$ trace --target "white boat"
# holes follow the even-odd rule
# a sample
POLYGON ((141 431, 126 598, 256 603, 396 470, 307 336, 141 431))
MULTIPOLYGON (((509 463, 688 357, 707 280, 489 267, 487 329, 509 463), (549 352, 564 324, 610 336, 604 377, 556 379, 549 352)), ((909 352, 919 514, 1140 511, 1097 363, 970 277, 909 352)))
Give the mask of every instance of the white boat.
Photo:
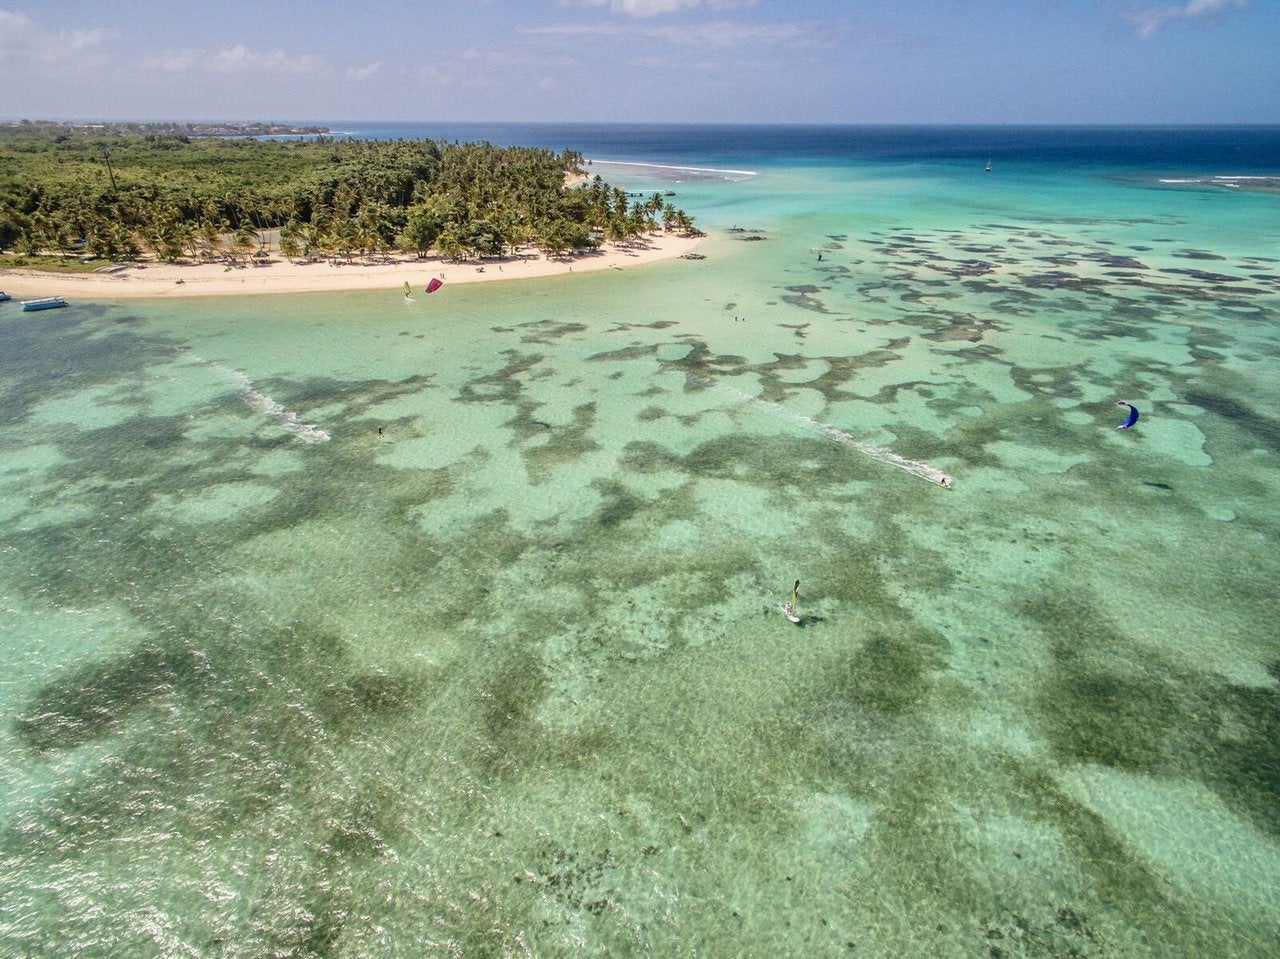
POLYGON ((65 307, 68 305, 64 298, 57 296, 39 299, 22 301, 21 306, 21 311, 33 311, 65 307))

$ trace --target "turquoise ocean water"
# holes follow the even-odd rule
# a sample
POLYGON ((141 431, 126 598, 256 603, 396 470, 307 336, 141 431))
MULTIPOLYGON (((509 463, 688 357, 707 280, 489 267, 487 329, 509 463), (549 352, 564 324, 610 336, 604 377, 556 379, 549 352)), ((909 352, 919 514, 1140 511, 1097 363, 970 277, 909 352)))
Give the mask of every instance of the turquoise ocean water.
POLYGON ((1280 196, 1252 177, 1278 176, 1279 130, 955 130, 581 127, 350 127, 358 137, 434 135, 580 149, 607 180, 637 191, 668 190, 709 234, 704 260, 517 283, 455 286, 405 302, 398 274, 385 292, 90 304, 34 315, 0 304, 0 957, 684 956, 1047 957, 1272 956, 1280 935, 1280 373, 1280 196), (780 612, 798 578, 801 626, 780 612), (1118 399, 1142 411, 1127 432, 1118 399))

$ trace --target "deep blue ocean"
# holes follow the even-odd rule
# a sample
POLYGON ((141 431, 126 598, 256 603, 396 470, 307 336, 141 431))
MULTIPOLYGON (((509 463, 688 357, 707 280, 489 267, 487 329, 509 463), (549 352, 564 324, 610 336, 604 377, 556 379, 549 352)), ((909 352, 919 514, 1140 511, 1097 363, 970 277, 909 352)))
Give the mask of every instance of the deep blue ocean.
POLYGON ((963 162, 992 160, 1001 164, 1057 164, 1077 168, 1119 168, 1172 176, 1205 175, 1280 175, 1280 126, 1213 127, 1008 126, 839 126, 486 123, 361 123, 353 121, 327 123, 334 134, 366 139, 437 139, 542 147, 556 152, 573 148, 589 158, 716 165, 733 164, 804 165, 812 161, 963 162))

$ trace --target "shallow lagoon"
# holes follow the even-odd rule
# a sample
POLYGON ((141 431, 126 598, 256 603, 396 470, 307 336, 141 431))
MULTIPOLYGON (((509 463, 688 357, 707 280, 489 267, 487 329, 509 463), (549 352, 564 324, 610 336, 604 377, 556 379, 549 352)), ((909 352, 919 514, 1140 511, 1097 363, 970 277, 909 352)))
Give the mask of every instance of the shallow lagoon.
POLYGON ((705 259, 600 275, 445 290, 407 303, 399 293, 88 305, 37 317, 0 313, 0 610, 6 669, 0 692, 0 954, 51 956, 463 955, 1268 956, 1280 930, 1277 583, 1280 246, 1273 198, 999 160, 990 177, 950 161, 782 164, 726 154, 705 165, 756 172, 692 179, 631 167, 636 189, 673 187, 711 235, 705 259), (946 472, 949 492, 840 438, 946 472), (798 577, 803 626, 791 627, 779 610, 798 577), (1123 433, 1118 398, 1138 404, 1143 419, 1123 433))

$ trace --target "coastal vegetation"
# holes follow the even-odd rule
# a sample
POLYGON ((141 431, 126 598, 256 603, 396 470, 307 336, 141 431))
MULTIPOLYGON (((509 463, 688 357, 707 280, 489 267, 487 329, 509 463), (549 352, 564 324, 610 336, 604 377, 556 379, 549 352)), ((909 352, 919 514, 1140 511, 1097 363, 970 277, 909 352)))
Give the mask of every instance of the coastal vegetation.
POLYGON ((248 258, 272 245, 287 257, 380 256, 392 251, 455 258, 498 256, 532 244, 551 257, 596 247, 604 240, 624 242, 656 230, 695 232, 691 218, 659 193, 637 199, 585 172, 583 156, 575 151, 429 140, 365 141, 325 137, 280 140, 249 137, 203 137, 165 130, 144 133, 68 128, 54 124, 10 124, 0 131, 0 250, 8 252, 3 265, 46 258, 128 260, 147 254, 161 260, 248 258))
POLYGON ((328 127, 313 125, 258 122, 149 122, 119 121, 72 124, 57 121, 25 119, 0 123, 0 138, 37 134, 48 137, 62 137, 134 134, 163 134, 202 137, 312 136, 331 133, 328 127))

